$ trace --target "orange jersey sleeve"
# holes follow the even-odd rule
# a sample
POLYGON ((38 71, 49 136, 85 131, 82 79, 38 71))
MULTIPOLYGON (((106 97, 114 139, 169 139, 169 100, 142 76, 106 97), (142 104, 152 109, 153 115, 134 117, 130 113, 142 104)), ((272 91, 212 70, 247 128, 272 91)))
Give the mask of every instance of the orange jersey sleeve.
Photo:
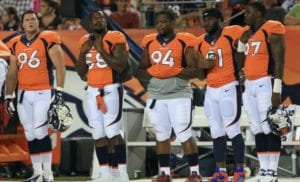
POLYGON ((40 34, 40 38, 43 39, 45 39, 46 40, 48 44, 48 48, 52 46, 53 44, 57 44, 60 45, 61 43, 61 39, 58 33, 53 31, 42 31, 40 34))
POLYGON ((11 55, 9 54, 11 54, 9 49, 0 39, 0 57, 6 57, 11 55))
POLYGON ((80 50, 84 44, 89 38, 90 34, 88 34, 83 36, 79 39, 78 44, 80 50))
POLYGON ((242 35, 244 31, 245 31, 249 28, 247 27, 242 27, 237 25, 233 25, 233 26, 224 27, 224 35, 229 36, 233 39, 232 44, 232 45, 235 49, 237 45, 237 42, 242 35))
POLYGON ((141 46, 142 48, 146 48, 148 44, 148 42, 149 44, 151 40, 152 41, 156 39, 157 34, 155 33, 156 34, 151 34, 144 36, 143 40, 142 38, 141 46))
POLYGON ((19 35, 15 37, 10 40, 7 44, 8 47, 13 55, 15 55, 15 46, 17 42, 21 39, 21 35, 19 35))
POLYGON ((273 34, 277 34, 284 35, 286 32, 285 26, 281 23, 278 21, 273 21, 269 20, 266 24, 264 28, 265 29, 269 36, 269 37, 273 34))
POLYGON ((129 49, 129 47, 127 43, 126 38, 123 33, 122 33, 118 31, 108 31, 104 37, 103 39, 104 43, 104 48, 109 52, 114 49, 114 47, 118 44, 125 44, 126 48, 126 51, 130 50, 129 49))

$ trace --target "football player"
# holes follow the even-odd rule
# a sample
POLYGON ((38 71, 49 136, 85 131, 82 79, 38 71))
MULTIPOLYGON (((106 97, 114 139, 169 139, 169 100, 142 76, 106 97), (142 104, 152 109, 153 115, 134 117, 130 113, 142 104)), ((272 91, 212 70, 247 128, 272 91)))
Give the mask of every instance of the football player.
POLYGON ((24 180, 25 182, 34 181, 40 182, 45 181, 53 181, 53 175, 51 170, 52 158, 52 150, 50 138, 48 134, 47 112, 51 103, 51 90, 53 87, 54 76, 53 75, 53 65, 57 71, 55 76, 57 85, 55 89, 54 103, 62 102, 63 98, 63 89, 65 77, 65 71, 63 51, 60 45, 61 41, 60 37, 56 32, 48 31, 40 31, 38 17, 36 13, 32 11, 27 11, 22 14, 21 20, 24 33, 11 39, 8 44, 12 54, 10 58, 6 82, 6 92, 5 99, 9 113, 13 115, 16 110, 13 104, 13 100, 17 98, 17 109, 20 120, 24 128, 25 135, 28 142, 29 151, 34 171, 33 176, 28 179, 24 180), (16 87, 18 83, 18 98, 14 97, 13 93, 16 87))
POLYGON ((206 89, 204 105, 205 114, 208 120, 212 138, 213 140, 213 148, 216 165, 216 170, 212 178, 212 181, 228 181, 228 175, 226 171, 226 136, 231 140, 234 153, 234 158, 236 165, 236 169, 234 175, 234 182, 245 182, 245 177, 243 169, 244 163, 244 143, 240 128, 241 102, 241 93, 237 78, 237 68, 235 67, 234 56, 239 38, 245 29, 239 26, 233 26, 223 27, 223 16, 219 9, 213 8, 204 10, 202 16, 206 33, 202 35, 195 42, 194 48, 199 55, 209 60, 206 61, 216 61, 212 68, 204 70, 207 74, 206 75, 207 88, 206 89))
POLYGON ((127 44, 125 36, 119 31, 107 31, 107 23, 103 12, 98 10, 91 13, 90 20, 93 28, 93 32, 82 37, 79 42, 80 46, 80 51, 79 60, 76 65, 76 69, 80 77, 83 81, 87 81, 87 91, 86 112, 89 124, 92 129, 92 136, 95 141, 96 153, 100 164, 101 174, 95 181, 129 181, 127 173, 126 160, 126 150, 125 143, 120 133, 123 96, 122 77, 121 75, 129 65, 128 60, 128 52, 129 48, 127 44), (113 167, 118 167, 118 175, 110 174, 108 164, 113 167))
POLYGON ((162 10, 156 14, 156 23, 157 33, 147 35, 143 38, 142 45, 144 49, 142 59, 136 76, 141 80, 150 80, 147 88, 148 94, 148 98, 146 107, 149 114, 150 121, 154 128, 156 135, 156 152, 160 167, 160 174, 156 181, 171 181, 170 170, 170 138, 173 128, 177 138, 182 144, 184 155, 187 160, 190 167, 190 175, 187 181, 200 181, 201 179, 199 172, 198 159, 198 151, 195 141, 192 136, 191 128, 192 118, 192 89, 188 79, 196 77, 198 72, 193 47, 193 43, 194 35, 187 33, 175 33, 175 14, 170 10, 162 10))
POLYGON ((280 157, 281 141, 280 135, 277 135, 272 132, 266 118, 270 108, 275 111, 281 103, 281 97, 282 79, 284 66, 285 44, 285 29, 284 25, 277 21, 266 21, 265 18, 266 10, 263 4, 257 2, 253 2, 247 6, 245 14, 245 22, 249 27, 249 29, 243 33, 239 41, 237 60, 240 67, 244 67, 245 79, 245 91, 243 95, 243 99, 244 107, 247 113, 250 124, 250 130, 255 135, 255 139, 257 154, 260 166, 260 170, 258 174, 258 179, 261 181, 277 181, 277 172, 279 157, 280 157))
POLYGON ((5 81, 7 70, 7 59, 8 59, 10 55, 10 51, 8 47, 0 40, 0 98, 2 95, 2 89, 5 81))

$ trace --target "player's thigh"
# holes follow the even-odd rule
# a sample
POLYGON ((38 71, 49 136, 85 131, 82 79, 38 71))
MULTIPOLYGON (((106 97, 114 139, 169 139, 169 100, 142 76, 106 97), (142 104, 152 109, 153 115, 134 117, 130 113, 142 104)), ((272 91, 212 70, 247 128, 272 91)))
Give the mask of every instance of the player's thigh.
POLYGON ((241 106, 241 94, 240 90, 238 86, 233 85, 227 92, 222 92, 221 99, 219 102, 219 107, 221 115, 223 121, 223 125, 227 134, 228 138, 232 138, 237 135, 240 134, 240 126, 241 106))
POLYGON ((192 121, 192 99, 188 98, 180 98, 176 99, 170 99, 168 102, 168 111, 172 127, 173 127, 176 134, 177 138, 180 142, 184 142, 189 139, 192 135, 191 129, 192 121))
POLYGON ((31 141, 35 139, 34 129, 33 114, 33 110, 32 99, 33 97, 30 92, 25 93, 21 94, 22 92, 20 91, 18 92, 17 109, 20 121, 24 128, 25 132, 26 139, 29 141, 31 141))
POLYGON ((171 134, 172 128, 168 112, 168 105, 165 103, 168 102, 164 100, 160 100, 148 99, 146 105, 147 110, 150 122, 153 127, 156 134, 156 139, 159 141, 163 141, 170 138, 171 134))
POLYGON ((214 139, 225 135, 225 131, 223 125, 223 120, 222 122, 221 114, 219 108, 219 103, 210 98, 214 95, 206 94, 204 104, 204 111, 207 118, 209 127, 210 127, 211 137, 214 139))
POLYGON ((35 94, 35 99, 33 103, 33 117, 35 130, 34 131, 37 139, 41 139, 48 135, 47 115, 48 110, 51 103, 51 90, 44 90, 42 91, 36 91, 35 94))
POLYGON ((244 92, 242 96, 243 96, 243 103, 244 109, 247 115, 249 123, 250 123, 250 129, 251 133, 255 135, 259 133, 262 133, 262 130, 260 124, 260 118, 259 113, 256 102, 256 97, 252 96, 250 93, 246 92, 244 92))
POLYGON ((272 95, 272 87, 271 80, 269 79, 265 79, 261 81, 263 82, 261 83, 260 83, 256 90, 256 101, 259 113, 260 113, 260 120, 262 121, 266 119, 266 116, 268 111, 272 105, 271 101, 272 95))
POLYGON ((121 123, 122 115, 123 97, 124 93, 122 85, 118 87, 115 87, 105 91, 104 101, 105 103, 107 108, 107 112, 103 115, 104 121, 104 125, 106 136, 109 138, 111 138, 119 134, 120 134, 121 123))

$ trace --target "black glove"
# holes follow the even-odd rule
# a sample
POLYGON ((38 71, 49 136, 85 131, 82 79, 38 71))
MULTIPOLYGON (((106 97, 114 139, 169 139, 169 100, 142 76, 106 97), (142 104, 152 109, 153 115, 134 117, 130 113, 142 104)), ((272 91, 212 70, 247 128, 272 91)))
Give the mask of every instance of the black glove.
POLYGON ((55 90, 54 100, 53 100, 52 104, 60 104, 60 105, 64 103, 63 95, 63 91, 61 90, 55 90))
POLYGON ((11 95, 7 95, 6 94, 5 99, 6 110, 10 117, 13 117, 16 111, 14 104, 14 101, 15 97, 11 95))

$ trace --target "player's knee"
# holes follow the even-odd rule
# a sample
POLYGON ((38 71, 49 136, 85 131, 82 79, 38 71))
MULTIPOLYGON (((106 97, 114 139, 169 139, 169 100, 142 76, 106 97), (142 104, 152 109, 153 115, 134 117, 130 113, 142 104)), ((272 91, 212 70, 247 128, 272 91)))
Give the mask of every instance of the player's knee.
POLYGON ((110 130, 106 129, 105 131, 106 137, 110 139, 120 134, 120 130, 114 129, 116 130, 110 130))
POLYGON ((257 96, 257 102, 258 110, 260 113, 264 113, 261 119, 265 119, 266 115, 267 112, 271 105, 271 94, 265 93, 261 93, 261 94, 257 96))
POLYGON ((27 141, 34 141, 32 140, 36 139, 35 133, 33 132, 34 128, 32 127, 30 126, 32 125, 23 125, 24 129, 25 136, 27 141))
POLYGON ((43 127, 38 128, 34 130, 35 135, 36 139, 40 139, 39 140, 44 138, 44 137, 48 135, 48 127, 47 126, 43 126, 43 127))
POLYGON ((240 126, 237 124, 235 124, 226 128, 225 129, 227 135, 230 139, 234 139, 233 138, 241 133, 240 126))
POLYGON ((192 132, 190 128, 186 129, 185 131, 177 133, 176 136, 177 139, 182 143, 186 142, 186 141, 192 137, 192 132))
POLYGON ((210 127, 211 137, 214 139, 221 137, 225 135, 225 132, 223 128, 214 126, 212 126, 210 127))
POLYGON ((171 131, 169 132, 163 132, 165 133, 156 132, 156 140, 160 142, 166 141, 166 140, 170 139, 171 135, 171 131))
POLYGON ((92 137, 94 140, 98 140, 98 139, 106 137, 105 136, 105 135, 104 131, 103 131, 99 129, 96 128, 92 129, 92 137))
POLYGON ((271 133, 270 124, 269 126, 268 122, 264 121, 265 122, 261 122, 261 128, 263 133, 267 135, 267 134, 271 133))
POLYGON ((250 126, 250 130, 253 135, 255 135, 259 133, 262 133, 263 132, 260 126, 252 124, 250 126))

